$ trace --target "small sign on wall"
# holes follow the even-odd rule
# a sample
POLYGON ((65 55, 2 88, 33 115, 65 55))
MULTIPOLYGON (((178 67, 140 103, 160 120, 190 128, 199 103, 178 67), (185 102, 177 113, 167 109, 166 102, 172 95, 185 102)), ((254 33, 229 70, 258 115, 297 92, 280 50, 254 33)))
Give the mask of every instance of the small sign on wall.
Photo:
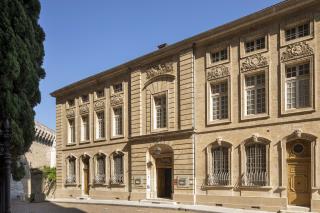
POLYGON ((143 183, 143 177, 139 176, 135 176, 133 180, 133 184, 137 187, 142 187, 143 183))
POLYGON ((189 187, 189 177, 187 176, 178 176, 177 179, 177 187, 183 188, 184 187, 189 187))

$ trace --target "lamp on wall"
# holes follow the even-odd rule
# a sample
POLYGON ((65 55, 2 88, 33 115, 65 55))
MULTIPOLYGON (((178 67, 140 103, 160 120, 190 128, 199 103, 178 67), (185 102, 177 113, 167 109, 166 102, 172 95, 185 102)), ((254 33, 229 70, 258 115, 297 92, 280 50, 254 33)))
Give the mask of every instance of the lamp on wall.
POLYGON ((154 153, 156 155, 160 155, 161 151, 161 148, 160 147, 156 147, 154 153))

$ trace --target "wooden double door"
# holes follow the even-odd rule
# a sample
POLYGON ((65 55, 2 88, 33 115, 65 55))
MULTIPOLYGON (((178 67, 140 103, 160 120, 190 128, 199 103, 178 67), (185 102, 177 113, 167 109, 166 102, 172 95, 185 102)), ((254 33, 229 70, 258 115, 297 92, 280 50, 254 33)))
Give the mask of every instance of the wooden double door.
POLYGON ((157 183, 158 187, 157 191, 158 193, 157 197, 162 198, 171 198, 172 188, 172 169, 170 168, 158 168, 157 171, 157 183))
POLYGON ((288 145, 288 157, 287 161, 288 177, 288 187, 287 185, 288 193, 288 205, 306 206, 310 206, 311 198, 311 169, 310 144, 302 141, 296 141, 288 145))

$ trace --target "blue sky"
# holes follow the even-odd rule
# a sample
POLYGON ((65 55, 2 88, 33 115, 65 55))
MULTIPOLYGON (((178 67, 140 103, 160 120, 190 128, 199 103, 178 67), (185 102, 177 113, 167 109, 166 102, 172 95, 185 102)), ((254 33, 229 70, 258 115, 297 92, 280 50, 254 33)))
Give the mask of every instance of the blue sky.
POLYGON ((47 74, 45 79, 41 81, 40 88, 42 95, 41 104, 36 107, 36 119, 51 128, 55 129, 55 99, 50 96, 51 92, 79 80, 110 68, 155 50, 159 44, 164 43, 172 44, 181 40, 200 33, 280 2, 280 0, 184 0, 76 0, 40 0, 42 5, 40 23, 46 34, 44 67, 47 74))

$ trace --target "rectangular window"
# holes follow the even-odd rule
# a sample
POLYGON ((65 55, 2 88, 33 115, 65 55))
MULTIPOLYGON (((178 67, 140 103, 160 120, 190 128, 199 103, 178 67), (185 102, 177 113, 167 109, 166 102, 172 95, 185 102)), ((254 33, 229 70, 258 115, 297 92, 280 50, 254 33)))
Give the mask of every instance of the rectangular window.
POLYGON ((96 96, 97 98, 101 98, 104 97, 104 90, 100 90, 96 92, 96 96))
POLYGON ((265 90, 265 74, 257 74, 259 75, 247 76, 245 78, 245 85, 246 111, 246 115, 250 115, 264 113, 266 112, 265 90))
POLYGON ((112 181, 114 184, 122 184, 124 183, 124 179, 123 174, 124 174, 123 159, 123 155, 119 154, 118 154, 113 157, 114 165, 114 172, 113 176, 112 181))
POLYGON ((228 87, 227 82, 223 82, 223 83, 216 84, 212 84, 211 87, 211 120, 227 119, 228 117, 228 87))
POLYGON ((89 95, 82 95, 81 98, 82 103, 90 102, 89 101, 89 95))
POLYGON ((97 139, 104 138, 105 136, 105 124, 104 113, 102 110, 101 112, 97 112, 96 115, 97 120, 96 123, 96 137, 97 139))
POLYGON ((229 163, 229 151, 227 147, 223 147, 221 146, 214 149, 212 149, 212 166, 213 166, 212 170, 212 174, 209 175, 208 181, 208 185, 229 185, 230 183, 229 163))
POLYGON ((75 143, 75 120, 73 119, 69 119, 68 122, 68 143, 70 144, 75 143))
POLYGON ((102 156, 98 156, 97 159, 96 164, 97 162, 96 171, 95 183, 99 184, 104 183, 105 183, 105 159, 106 159, 104 155, 100 155, 102 156))
POLYGON ((264 186, 267 184, 267 180, 266 159, 266 146, 262 144, 254 144, 246 147, 246 173, 245 177, 244 184, 248 186, 264 186))
POLYGON ((310 107, 310 62, 306 63, 289 67, 286 68, 286 108, 289 109, 295 109, 299 108, 310 107))
POLYGON ((162 128, 166 128, 167 126, 167 110, 166 95, 160 95, 154 97, 154 113, 155 123, 154 127, 157 129, 162 128))
POLYGON ((307 36, 310 35, 310 25, 309 23, 305 23, 305 24, 300 25, 290 28, 285 31, 285 35, 286 41, 294 40, 294 39, 307 36))
POLYGON ((212 53, 211 56, 212 63, 221 61, 229 59, 228 58, 227 49, 223 49, 223 50, 212 53))
POLYGON ((265 37, 263 37, 253 40, 245 42, 245 49, 246 53, 252 52, 257 50, 264 49, 265 47, 265 37))
POLYGON ((69 158, 67 162, 68 164, 68 170, 66 182, 68 184, 74 184, 76 181, 76 159, 74 157, 70 157, 72 158, 69 158))
POLYGON ((118 84, 113 85, 113 89, 114 93, 118 93, 123 91, 122 83, 118 83, 118 84))
POLYGON ((113 115, 113 122, 114 126, 113 127, 114 131, 113 131, 115 136, 122 135, 123 133, 122 128, 123 130, 122 125, 122 107, 116 107, 118 108, 114 108, 113 111, 114 112, 113 115))
POLYGON ((89 117, 87 114, 86 116, 82 116, 81 118, 82 122, 81 131, 81 141, 88 141, 89 139, 89 117))

